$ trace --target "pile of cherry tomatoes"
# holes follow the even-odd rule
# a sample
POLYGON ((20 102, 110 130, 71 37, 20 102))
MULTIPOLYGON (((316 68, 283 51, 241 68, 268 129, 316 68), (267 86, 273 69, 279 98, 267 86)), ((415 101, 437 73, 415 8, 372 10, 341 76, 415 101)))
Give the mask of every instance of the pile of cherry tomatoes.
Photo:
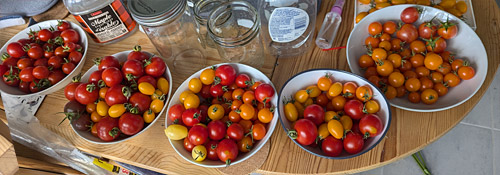
POLYGON ((162 110, 164 106, 166 97, 169 92, 169 82, 164 76, 166 69, 166 64, 160 57, 154 56, 150 57, 148 53, 140 51, 140 46, 136 46, 133 51, 128 54, 127 59, 121 66, 118 59, 113 56, 107 56, 94 60, 99 69, 91 73, 87 82, 79 82, 78 79, 65 87, 64 94, 69 101, 65 107, 64 112, 70 120, 74 128, 81 131, 89 131, 95 136, 104 141, 112 141, 116 139, 121 135, 130 136, 134 135, 141 131, 147 124, 151 123, 162 110))
POLYGON ((359 86, 354 82, 333 82, 330 76, 328 75, 319 78, 316 85, 310 85, 305 89, 297 91, 291 99, 284 99, 284 113, 286 118, 290 122, 293 129, 288 132, 288 135, 302 145, 315 147, 319 146, 325 155, 332 157, 339 156, 344 150, 350 154, 357 154, 363 149, 365 140, 370 137, 374 137, 378 135, 382 132, 384 127, 382 121, 376 114, 380 110, 380 106, 378 102, 372 98, 374 94, 371 88, 367 85, 359 86))
POLYGON ((416 27, 413 23, 417 21, 419 17, 419 12, 417 8, 413 7, 408 7, 401 14, 401 18, 402 22, 399 28, 396 22, 388 21, 384 23, 374 22, 369 25, 368 31, 370 35, 365 41, 368 50, 367 54, 361 56, 358 61, 360 67, 365 70, 364 76, 378 87, 382 89, 388 99, 392 99, 396 97, 403 97, 408 93, 408 98, 411 103, 419 103, 432 104, 436 102, 438 98, 447 94, 449 88, 457 86, 463 80, 468 80, 474 77, 476 71, 470 65, 468 61, 455 58, 456 55, 447 50, 447 40, 454 38, 457 34, 458 28, 456 24, 449 21, 440 22, 437 26, 433 20, 422 23, 416 27))
POLYGON ((55 29, 52 25, 49 29, 41 29, 38 31, 30 31, 29 38, 21 39, 15 42, 7 44, 7 52, 2 55, 3 62, 0 66, 0 75, 3 75, 3 82, 9 86, 18 87, 23 93, 35 93, 50 87, 65 78, 67 74, 70 74, 82 59, 82 54, 84 50, 80 44, 80 36, 78 32, 74 30, 68 22, 60 21, 55 29))
POLYGON ((220 160, 228 165, 238 157, 239 152, 245 153, 251 150, 256 141, 262 140, 266 134, 267 124, 271 122, 273 118, 274 108, 270 103, 275 93, 273 86, 269 84, 253 80, 247 73, 237 73, 235 69, 230 65, 221 65, 217 67, 208 68, 202 71, 200 77, 190 79, 188 86, 189 89, 181 93, 179 99, 181 104, 172 105, 169 110, 167 116, 172 123, 164 130, 170 140, 180 140, 184 139, 184 148, 191 153, 194 161, 203 161, 207 158, 210 160, 220 160))
POLYGON ((442 0, 438 3, 433 0, 357 0, 363 4, 370 5, 370 10, 366 12, 362 12, 358 13, 355 19, 356 23, 360 21, 366 16, 371 13, 375 11, 392 5, 409 4, 414 4, 430 6, 450 13, 457 17, 461 18, 468 10, 467 4, 462 0, 458 1, 454 0, 442 0))

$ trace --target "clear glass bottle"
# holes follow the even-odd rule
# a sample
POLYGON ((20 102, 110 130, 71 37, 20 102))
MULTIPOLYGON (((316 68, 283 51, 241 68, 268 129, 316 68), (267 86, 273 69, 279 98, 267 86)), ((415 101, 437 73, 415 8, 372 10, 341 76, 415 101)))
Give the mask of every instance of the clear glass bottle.
POLYGON ((221 5, 223 3, 228 1, 225 0, 199 0, 194 6, 194 10, 193 10, 197 28, 195 29, 198 33, 198 39, 202 46, 206 49, 208 48, 206 47, 215 48, 215 45, 213 41, 208 35, 208 30, 207 25, 210 13, 217 7, 221 5))
POLYGON ((69 12, 70 12, 96 43, 107 44, 119 41, 134 33, 137 29, 137 24, 131 17, 124 4, 119 0, 63 0, 64 3, 69 12))
POLYGON ((262 43, 260 39, 260 19, 259 14, 255 8, 249 3, 245 1, 238 0, 224 3, 214 9, 210 15, 208 23, 208 29, 209 35, 216 45, 216 47, 221 58, 230 62, 237 62, 247 64, 256 68, 262 67, 264 60, 264 51, 262 43))
POLYGON ((264 41, 264 45, 268 46, 270 53, 279 57, 280 58, 285 57, 296 56, 306 52, 313 44, 314 33, 317 11, 317 0, 261 0, 260 3, 259 13, 261 17, 262 25, 262 29, 264 41))
POLYGON ((332 45, 333 41, 334 41, 341 23, 342 19, 341 20, 342 9, 345 1, 343 0, 336 0, 336 1, 330 12, 328 12, 325 16, 323 23, 319 32, 316 39, 316 45, 320 48, 325 49, 329 49, 332 45))
POLYGON ((188 77, 192 74, 206 66, 205 56, 200 44, 197 40, 197 35, 194 22, 193 17, 189 15, 189 11, 186 0, 179 0, 161 1, 157 0, 143 1, 136 0, 134 1, 129 1, 128 6, 134 19, 143 27, 144 31, 158 51, 165 59, 170 68, 172 68, 176 75, 184 79, 188 77))

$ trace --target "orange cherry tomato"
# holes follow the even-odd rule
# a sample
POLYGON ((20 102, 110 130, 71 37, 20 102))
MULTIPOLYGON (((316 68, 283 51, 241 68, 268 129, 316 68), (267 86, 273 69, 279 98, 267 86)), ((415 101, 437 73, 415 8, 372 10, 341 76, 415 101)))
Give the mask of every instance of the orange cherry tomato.
POLYGON ((403 72, 408 71, 412 69, 412 65, 410 61, 408 60, 403 59, 401 62, 401 67, 398 69, 403 72))
POLYGON ((388 80, 390 85, 394 87, 399 87, 403 85, 405 80, 405 78, 403 74, 399 72, 393 72, 389 75, 388 80))
POLYGON ((410 49, 411 49, 413 53, 422 53, 426 51, 426 47, 425 43, 419 40, 415 40, 410 43, 410 49))
POLYGON ((230 110, 235 110, 239 109, 239 107, 244 103, 242 101, 238 100, 233 100, 230 107, 232 109, 230 110))
POLYGON ((402 58, 399 54, 395 53, 391 54, 390 54, 387 59, 392 63, 394 68, 398 68, 401 67, 402 63, 402 58))
POLYGON ((262 84, 262 82, 256 81, 258 82, 254 82, 253 85, 249 88, 254 91, 256 90, 258 86, 262 84))
POLYGON ((248 120, 240 120, 239 124, 243 127, 244 131, 244 133, 249 133, 253 124, 252 121, 248 120))
POLYGON ((332 81, 328 75, 324 76, 323 76, 318 79, 317 84, 318 88, 322 91, 328 91, 330 87, 333 82, 332 81))
POLYGON ((413 71, 412 70, 408 70, 408 71, 403 72, 403 74, 406 80, 412 78, 418 78, 417 74, 413 71))
POLYGON ((439 83, 443 81, 443 77, 444 77, 442 73, 438 72, 432 72, 430 75, 430 77, 433 83, 439 83))
POLYGON ((316 99, 316 104, 317 104, 323 107, 326 107, 329 102, 329 100, 326 94, 324 93, 320 94, 316 99))
POLYGON ((331 102, 333 106, 333 108, 337 111, 343 110, 344 108, 344 104, 345 106, 346 101, 345 97, 341 96, 337 96, 333 98, 331 102))
POLYGON ((245 103, 252 104, 255 99, 254 91, 249 90, 249 91, 244 92, 242 98, 243 103, 245 103))
POLYGON ((384 40, 386 41, 381 41, 379 44, 379 48, 383 48, 384 50, 389 51, 392 49, 392 45, 391 45, 390 41, 384 40))
POLYGON ((417 92, 410 92, 408 96, 409 101, 413 103, 419 103, 421 99, 420 94, 417 92))
POLYGON ((356 90, 356 95, 357 99, 362 100, 360 101, 366 102, 372 99, 373 95, 373 92, 369 86, 364 85, 359 87, 356 90))
POLYGON ((407 92, 405 87, 403 86, 399 86, 401 87, 397 87, 396 90, 397 94, 396 97, 403 97, 406 93, 407 92))
POLYGON ((347 98, 353 98, 355 96, 356 90, 358 86, 353 82, 346 82, 343 86, 343 92, 342 90, 343 95, 347 98))
POLYGON ((358 63, 361 68, 365 68, 370 67, 375 65, 375 63, 371 57, 365 54, 366 55, 363 55, 359 58, 358 63))
POLYGON ((242 88, 238 88, 234 90, 233 89, 232 96, 231 94, 233 100, 242 100, 242 97, 245 91, 246 90, 240 89, 242 88))
POLYGON ((245 120, 250 120, 254 117, 255 113, 255 109, 254 108, 251 104, 245 103, 241 105, 239 109, 239 113, 241 118, 245 120))
POLYGON ((454 60, 454 58, 455 54, 449 51, 445 51, 441 53, 440 54, 440 55, 442 58, 444 62, 450 62, 450 60, 454 60))
POLYGON ((254 140, 262 140, 266 134, 266 129, 264 125, 260 123, 258 123, 253 125, 251 131, 252 129, 252 135, 254 140))
POLYGON ((103 99, 105 99, 105 97, 106 93, 109 88, 107 87, 102 87, 104 88, 100 88, 99 93, 99 97, 103 99))
POLYGON ((431 104, 435 103, 438 99, 438 95, 437 91, 436 91, 433 89, 426 89, 422 91, 421 96, 421 101, 425 104, 431 104))
POLYGON ((387 57, 387 51, 381 48, 375 48, 374 50, 373 48, 372 55, 372 59, 376 62, 380 61, 381 60, 385 60, 387 57))
POLYGON ((368 29, 369 34, 373 36, 374 36, 381 33, 382 31, 382 24, 378 22, 371 22, 373 23, 369 24, 368 29))
POLYGON ((269 123, 273 119, 273 115, 274 109, 266 108, 262 108, 264 109, 259 110, 258 114, 258 118, 260 122, 265 123, 269 123))
POLYGON ((415 68, 415 71, 418 77, 428 77, 430 74, 430 70, 423 66, 422 66, 415 68))
POLYGON ((464 61, 461 59, 456 59, 452 61, 451 66, 451 67, 453 71, 457 71, 458 69, 464 65, 464 61))
POLYGON ((376 67, 370 67, 366 68, 364 76, 367 78, 372 76, 376 76, 378 75, 376 67))
POLYGON ((453 87, 457 86, 460 82, 461 81, 459 77, 453 73, 449 73, 445 75, 443 79, 446 84, 450 87, 453 87))
POLYGON ((321 90, 317 87, 319 86, 313 85, 312 86, 308 86, 306 89, 306 91, 310 92, 309 93, 309 97, 314 98, 318 97, 321 93, 321 90))
POLYGON ((391 74, 393 72, 394 68, 394 67, 391 61, 387 60, 383 60, 377 63, 377 73, 382 76, 387 76, 391 74))
POLYGON ((443 96, 447 94, 448 92, 448 87, 446 86, 442 83, 437 83, 434 85, 434 89, 438 94, 439 96, 443 96))
POLYGON ((240 121, 241 119, 240 115, 235 111, 230 111, 228 115, 229 120, 234 123, 236 123, 240 121))
POLYGON ((378 48, 380 41, 380 39, 379 38, 375 38, 371 36, 370 36, 366 38, 365 43, 366 46, 370 46, 372 48, 378 48))
POLYGON ((388 21, 384 23, 383 26, 383 30, 384 32, 389 34, 391 35, 396 32, 397 28, 397 24, 395 22, 391 21, 388 21))
POLYGON ((383 89, 384 91, 384 95, 385 95, 387 99, 394 99, 397 95, 397 93, 396 88, 395 88, 392 86, 387 86, 383 89))
POLYGON ((400 39, 394 38, 396 39, 392 39, 391 42, 392 47, 392 51, 399 51, 397 52, 401 51, 401 46, 402 48, 403 43, 400 39))
POLYGON ((411 92, 414 92, 419 90, 421 86, 420 80, 416 78, 411 78, 407 80, 406 79, 405 85, 406 89, 411 92))
POLYGON ((358 12, 358 16, 357 14, 355 21, 356 19, 356 23, 359 23, 362 19, 368 15, 368 13, 366 12, 360 12, 359 14, 358 12))
POLYGON ((390 42, 392 37, 391 36, 391 35, 387 33, 383 33, 380 37, 380 41, 382 42, 384 41, 388 41, 389 43, 389 48, 388 52, 391 48, 392 50, 392 43, 390 42))
POLYGON ((436 70, 440 67, 443 62, 443 60, 441 56, 437 54, 431 53, 430 53, 425 56, 424 63, 425 67, 430 70, 436 70))
POLYGON ((436 70, 436 71, 444 75, 450 72, 451 72, 451 65, 449 63, 445 62, 436 70))
POLYGON ((368 80, 376 86, 380 88, 381 86, 381 82, 380 84, 381 80, 380 77, 376 75, 368 77, 368 80))
POLYGON ((422 77, 419 79, 421 83, 421 86, 420 91, 422 91, 426 89, 432 89, 434 85, 434 83, 429 78, 425 77, 422 77))
POLYGON ((419 54, 416 54, 410 58, 410 61, 412 65, 412 67, 416 68, 417 67, 423 66, 424 65, 424 61, 425 57, 423 55, 419 54))
POLYGON ((473 68, 469 66, 463 66, 458 69, 458 75, 461 79, 466 80, 472 79, 474 77, 475 73, 475 72, 474 68, 473 68))

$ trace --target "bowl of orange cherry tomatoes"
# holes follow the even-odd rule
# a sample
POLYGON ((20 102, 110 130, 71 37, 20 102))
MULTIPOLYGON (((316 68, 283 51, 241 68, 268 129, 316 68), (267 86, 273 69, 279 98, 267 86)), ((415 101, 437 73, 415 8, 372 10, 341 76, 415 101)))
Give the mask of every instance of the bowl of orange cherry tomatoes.
POLYGON ((376 146, 384 137, 390 125, 391 119, 391 110, 386 98, 378 88, 367 80, 358 75, 349 72, 331 69, 314 69, 302 72, 294 76, 286 82, 280 92, 278 109, 281 123, 288 135, 299 147, 312 154, 321 157, 331 159, 346 159, 358 156, 367 152, 376 146))
POLYGON ((267 76, 255 68, 243 64, 233 63, 224 63, 211 66, 197 72, 191 76, 180 85, 169 103, 165 125, 165 133, 175 151, 187 161, 199 166, 211 168, 218 168, 241 163, 255 154, 264 146, 271 136, 278 120, 276 108, 277 104, 277 96, 274 86, 267 76))
POLYGON ((350 69, 354 73, 365 77, 383 91, 391 105, 402 109, 419 112, 432 112, 446 110, 458 106, 472 97, 479 89, 486 78, 488 63, 486 50, 480 39, 468 25, 454 15, 438 9, 425 6, 411 5, 399 5, 384 8, 376 11, 362 20, 352 31, 347 44, 347 57, 350 69))

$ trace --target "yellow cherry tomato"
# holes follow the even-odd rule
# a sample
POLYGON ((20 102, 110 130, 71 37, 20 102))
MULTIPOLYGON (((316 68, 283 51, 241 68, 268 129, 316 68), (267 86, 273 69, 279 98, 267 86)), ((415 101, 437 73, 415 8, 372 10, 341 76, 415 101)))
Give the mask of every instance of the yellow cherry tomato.
POLYGON ((370 9, 369 8, 368 14, 369 14, 374 12, 378 9, 374 7, 370 9))
POLYGON ((317 84, 318 88, 322 91, 328 91, 332 83, 332 81, 328 75, 324 76, 323 76, 318 79, 317 84))
POLYGON ((303 115, 305 108, 302 104, 296 101, 292 104, 296 107, 298 114, 299 118, 303 117, 303 115))
POLYGON ((215 70, 211 68, 210 68, 203 70, 200 75, 200 79, 203 84, 205 85, 209 85, 213 83, 214 82, 215 74, 215 70))
POLYGON ((203 145, 198 145, 194 147, 192 151, 192 157, 195 161, 199 162, 204 161, 207 155, 207 151, 205 146, 203 145))
POLYGON ((164 94, 168 94, 169 90, 169 83, 167 79, 163 77, 162 77, 158 79, 157 82, 157 88, 161 90, 163 93, 164 94))
POLYGON ((222 105, 218 104, 212 104, 208 109, 208 117, 212 120, 219 120, 223 118, 225 113, 224 108, 222 105))
POLYGON ((164 95, 162 91, 158 89, 157 88, 152 96, 151 94, 151 100, 159 99, 162 95, 164 95))
POLYGON ((318 128, 318 135, 319 139, 323 140, 324 139, 330 135, 330 133, 328 129, 328 124, 326 123, 321 124, 318 128))
POLYGON ((199 93, 201 91, 202 85, 202 81, 201 83, 200 79, 196 78, 193 78, 189 81, 188 86, 189 90, 190 90, 194 93, 199 93))
MULTIPOLYGON (((150 105, 150 109, 155 113, 158 113, 162 111, 160 110, 162 110, 164 106, 164 102, 162 100, 156 99, 157 100, 153 100, 150 105)), ((198 103, 199 105, 199 100, 198 103)), ((188 109, 187 107, 186 109, 188 109)), ((197 106, 196 107, 197 109, 197 106)))
POLYGON ((108 110, 108 115, 113 118, 115 118, 120 117, 124 112, 125 114, 126 109, 124 104, 115 104, 111 106, 108 110))
POLYGON ((141 82, 138 86, 139 91, 143 94, 148 95, 153 95, 155 91, 155 90, 154 86, 147 82, 141 82))
POLYGON ((189 94, 184 101, 184 105, 185 109, 195 108, 199 108, 198 107, 200 103, 200 100, 198 96, 195 94, 189 94))
POLYGON ((392 0, 391 3, 393 5, 398 5, 407 3, 407 0, 392 0))
POLYGON ((95 123, 99 122, 102 118, 102 116, 101 116, 96 112, 98 111, 93 111, 95 112, 92 112, 90 116, 92 121, 95 123))
POLYGON ((185 99, 190 95, 193 94, 191 91, 187 90, 185 91, 184 91, 180 94, 179 99, 181 103, 184 103, 185 99))
POLYGON ((333 137, 337 139, 341 139, 342 138, 344 133, 344 129, 340 121, 336 120, 330 120, 328 123, 328 130, 333 137))
POLYGON ((90 103, 86 105, 86 109, 87 113, 91 113, 95 111, 96 109, 96 104, 94 103, 90 103))
POLYGON ((331 120, 336 120, 334 119, 338 120, 340 116, 339 116, 337 112, 333 111, 326 111, 325 114, 325 121, 326 123, 330 121, 331 120))
POLYGON ((239 112, 241 118, 245 120, 250 120, 254 117, 255 113, 255 110, 253 106, 247 103, 245 103, 241 105, 238 112, 239 112))
POLYGON ((293 122, 295 122, 298 118, 299 114, 298 116, 298 111, 296 107, 293 103, 287 103, 284 108, 285 116, 288 120, 288 121, 293 122))
POLYGON ((304 102, 304 106, 306 107, 315 103, 314 102, 312 99, 313 98, 309 98, 305 101, 307 102, 304 102))
POLYGON ((273 113, 274 109, 271 109, 266 107, 259 110, 259 111, 257 115, 258 115, 258 117, 259 121, 263 123, 267 123, 271 122, 271 121, 273 118, 273 113))
POLYGON ((328 91, 328 95, 332 97, 334 97, 340 95, 343 89, 343 87, 342 83, 338 82, 337 82, 333 84, 332 84, 329 89, 328 91))
POLYGON ((155 113, 150 109, 147 110, 147 111, 143 113, 143 118, 145 123, 151 123, 155 118, 155 113))
POLYGON ((351 118, 349 116, 345 115, 344 114, 341 118, 340 116, 340 120, 339 120, 341 123, 345 131, 346 130, 351 130, 352 126, 353 126, 353 122, 351 118))
POLYGON ((300 90, 296 92, 295 95, 295 100, 299 102, 300 103, 305 103, 308 98, 309 98, 309 95, 310 91, 304 90, 300 90))
POLYGON ((169 126, 164 130, 164 131, 167 137, 172 140, 179 140, 183 139, 188 136, 188 131, 186 127, 182 125, 177 124, 173 124, 169 126))
POLYGON ((106 93, 109 88, 107 87, 102 87, 104 88, 100 88, 99 93, 99 97, 103 99, 105 99, 105 97, 106 93))
POLYGON ((386 7, 391 6, 391 3, 387 2, 382 2, 384 3, 377 3, 375 6, 376 9, 378 10, 386 7))
POLYGON ((465 2, 463 1, 458 1, 456 4, 455 8, 460 12, 462 13, 462 14, 467 12, 467 6, 465 2))
POLYGON ((362 12, 358 13, 355 19, 356 23, 359 23, 362 19, 368 15, 368 12, 362 12))
POLYGON ((96 106, 96 110, 99 115, 102 116, 106 116, 108 113, 109 107, 105 101, 99 101, 96 106))
POLYGON ((371 114, 376 113, 380 110, 380 107, 377 101, 373 100, 371 100, 369 101, 364 104, 364 108, 366 111, 366 112, 371 114))
POLYGON ((321 94, 321 90, 315 85, 314 85, 307 87, 306 90, 307 91, 311 92, 309 93, 309 97, 310 97, 314 98, 319 96, 321 94))
POLYGON ((453 8, 456 4, 456 0, 442 0, 439 4, 440 6, 446 9, 453 8))

